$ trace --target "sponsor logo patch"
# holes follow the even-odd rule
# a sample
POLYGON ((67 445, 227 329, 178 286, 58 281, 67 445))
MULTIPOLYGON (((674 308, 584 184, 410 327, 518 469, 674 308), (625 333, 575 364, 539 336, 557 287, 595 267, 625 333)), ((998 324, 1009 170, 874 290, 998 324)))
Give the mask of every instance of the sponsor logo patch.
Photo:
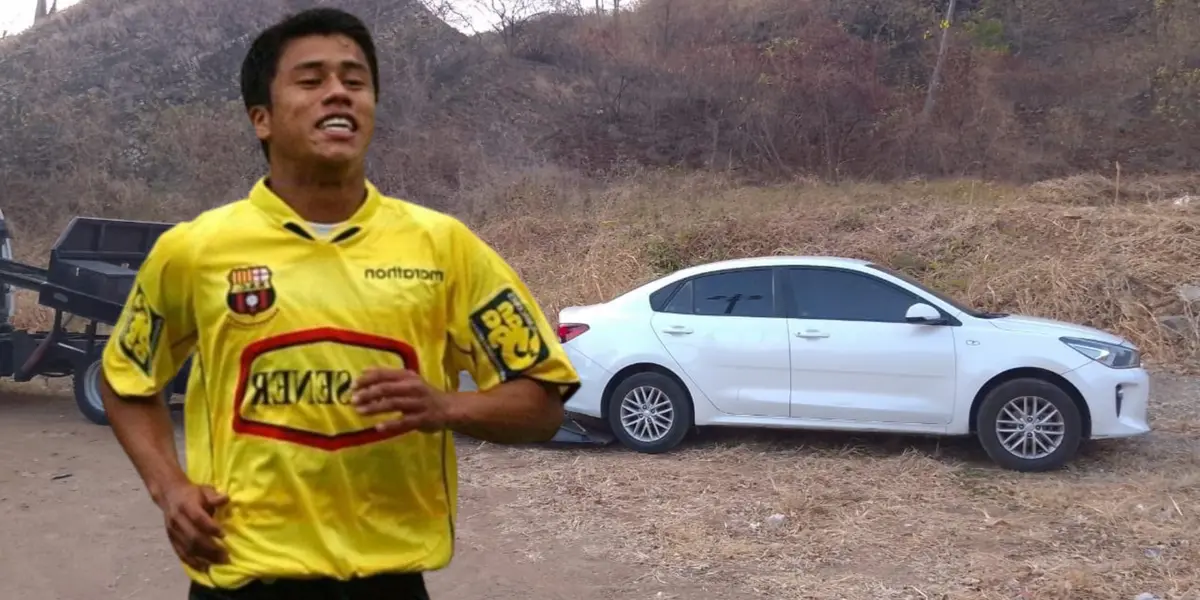
POLYGON ((140 283, 138 283, 123 316, 124 321, 118 336, 118 345, 123 354, 141 370, 144 375, 151 375, 155 355, 161 342, 164 320, 162 316, 153 309, 140 283))
POLYGON ((470 315, 470 322, 475 336, 504 381, 510 380, 549 358, 549 350, 539 330, 531 312, 516 292, 509 288, 505 288, 484 305, 470 315))
POLYGON ((241 355, 239 374, 234 401, 233 429, 237 434, 263 437, 331 451, 374 443, 398 435, 392 432, 377 432, 374 424, 396 417, 392 415, 363 416, 358 414, 351 403, 353 382, 365 368, 373 366, 406 368, 419 372, 418 357, 412 346, 399 340, 335 328, 318 328, 269 337, 248 345, 241 355))

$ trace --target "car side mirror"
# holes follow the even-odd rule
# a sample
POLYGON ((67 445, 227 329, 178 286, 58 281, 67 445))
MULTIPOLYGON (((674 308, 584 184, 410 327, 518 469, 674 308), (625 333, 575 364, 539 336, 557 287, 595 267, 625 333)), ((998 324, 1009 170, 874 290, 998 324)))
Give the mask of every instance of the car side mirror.
POLYGON ((925 303, 916 303, 909 307, 905 316, 905 321, 913 324, 936 325, 945 325, 947 321, 935 307, 925 303))

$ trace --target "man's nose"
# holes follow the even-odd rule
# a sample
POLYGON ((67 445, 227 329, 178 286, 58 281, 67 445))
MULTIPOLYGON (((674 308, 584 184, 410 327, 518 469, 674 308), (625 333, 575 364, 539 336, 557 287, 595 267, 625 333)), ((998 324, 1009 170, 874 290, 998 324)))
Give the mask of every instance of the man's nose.
POLYGON ((348 104, 351 102, 351 95, 346 87, 338 77, 332 77, 323 100, 323 104, 335 104, 333 103, 348 104))

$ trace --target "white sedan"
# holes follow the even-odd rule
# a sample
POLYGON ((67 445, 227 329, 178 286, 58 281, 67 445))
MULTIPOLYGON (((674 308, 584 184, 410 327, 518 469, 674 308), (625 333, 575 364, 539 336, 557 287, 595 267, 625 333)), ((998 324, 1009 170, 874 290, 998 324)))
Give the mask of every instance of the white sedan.
POLYGON ((1046 319, 976 311, 906 276, 865 260, 824 257, 766 257, 717 262, 678 271, 601 304, 562 309, 558 335, 584 382, 566 408, 570 412, 605 420, 617 438, 629 448, 646 453, 665 452, 678 445, 694 426, 727 426, 886 432, 931 435, 976 435, 989 456, 1002 467, 1023 471, 1043 471, 1060 467, 1072 458, 1082 440, 1134 436, 1147 433, 1148 376, 1137 348, 1123 338, 1094 328, 1046 319))

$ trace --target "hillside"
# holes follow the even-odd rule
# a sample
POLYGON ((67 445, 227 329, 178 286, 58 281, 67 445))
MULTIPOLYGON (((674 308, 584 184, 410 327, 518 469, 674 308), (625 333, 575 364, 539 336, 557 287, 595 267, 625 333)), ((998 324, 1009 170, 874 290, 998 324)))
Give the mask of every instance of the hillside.
MULTIPOLYGON (((236 78, 252 34, 290 10, 329 2, 274 0, 253 3, 231 2, 89 0, 0 45, 0 127, 0 167, 14 196, 48 193, 70 199, 66 209, 164 216, 234 198, 264 167, 241 105, 236 78)), ((447 193, 442 182, 467 168, 475 155, 502 155, 514 162, 532 160, 528 134, 546 128, 543 117, 554 102, 529 98, 535 82, 546 80, 538 68, 519 67, 510 59, 493 55, 432 15, 417 1, 353 0, 335 3, 369 20, 379 43, 383 87, 373 173, 380 185, 422 195, 447 193)))
POLYGON ((240 195, 264 167, 238 98, 236 74, 252 33, 288 11, 319 4, 341 5, 367 19, 379 40, 383 91, 370 175, 385 190, 462 215, 512 258, 550 307, 596 300, 664 270, 712 258, 759 253, 803 252, 865 256, 899 267, 985 308, 1030 312, 1117 329, 1146 345, 1163 364, 1197 365, 1196 309, 1179 298, 1181 286, 1200 283, 1195 207, 1178 199, 1200 193, 1200 62, 1200 5, 1178 0, 1059 0, 1045 4, 959 0, 933 110, 926 121, 921 115, 939 47, 940 0, 643 0, 617 16, 561 7, 511 24, 498 33, 467 37, 438 18, 433 0, 261 0, 88 0, 0 43, 0 169, 6 186, 2 209, 17 227, 19 253, 32 260, 72 214, 176 220, 240 195))
MULTIPOLYGON (((228 0, 88 0, 0 44, 0 144, 0 168, 19 191, 49 184, 62 195, 119 209, 125 195, 165 190, 204 202, 219 201, 241 189, 261 168, 237 97, 236 72, 252 33, 291 9, 335 3, 364 17, 379 37, 384 93, 374 176, 388 188, 442 204, 459 191, 504 174, 547 163, 596 174, 629 165, 716 169, 760 180, 807 174, 833 179, 971 175, 1024 182, 1084 172, 1166 173, 1195 168, 1200 157, 1200 5, 1176 0, 1074 0, 1018 4, 981 0, 959 0, 934 112, 927 123, 919 117, 936 59, 943 0, 690 0, 643 0, 617 16, 562 10, 512 22, 500 34, 468 38, 429 12, 438 0, 267 0, 251 3, 228 0)), ((492 0, 502 11, 537 5, 537 0, 492 0)))

